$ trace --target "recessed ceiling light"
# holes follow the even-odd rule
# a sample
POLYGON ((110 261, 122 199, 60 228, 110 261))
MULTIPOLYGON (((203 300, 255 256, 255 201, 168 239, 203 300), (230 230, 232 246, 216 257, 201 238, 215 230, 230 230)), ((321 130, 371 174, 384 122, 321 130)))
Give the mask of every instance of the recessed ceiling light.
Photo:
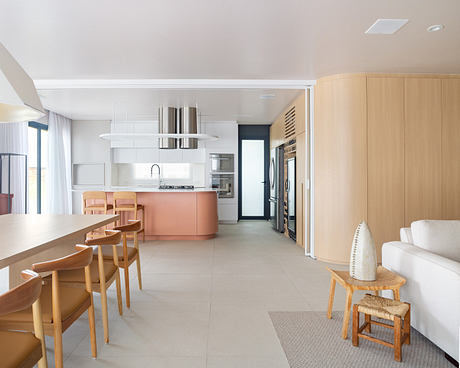
POLYGON ((436 24, 438 25, 432 25, 427 28, 427 31, 430 32, 435 32, 443 29, 444 27, 444 25, 440 24, 436 24))
POLYGON ((370 28, 364 32, 367 34, 394 34, 406 24, 408 23, 409 19, 377 19, 373 25, 369 27, 370 28))
POLYGON ((259 96, 261 100, 262 99, 273 99, 277 96, 274 94, 264 94, 259 96))

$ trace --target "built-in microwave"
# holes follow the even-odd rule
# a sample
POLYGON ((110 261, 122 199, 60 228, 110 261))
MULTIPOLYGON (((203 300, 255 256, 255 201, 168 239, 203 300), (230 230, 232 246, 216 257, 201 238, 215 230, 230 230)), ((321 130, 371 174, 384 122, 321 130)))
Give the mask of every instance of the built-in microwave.
POLYGON ((220 173, 224 172, 229 173, 233 173, 234 171, 234 154, 233 154, 210 153, 211 172, 214 173, 220 173))
POLYGON ((218 194, 218 198, 234 198, 234 174, 222 174, 212 173, 211 176, 211 187, 216 190, 218 194))

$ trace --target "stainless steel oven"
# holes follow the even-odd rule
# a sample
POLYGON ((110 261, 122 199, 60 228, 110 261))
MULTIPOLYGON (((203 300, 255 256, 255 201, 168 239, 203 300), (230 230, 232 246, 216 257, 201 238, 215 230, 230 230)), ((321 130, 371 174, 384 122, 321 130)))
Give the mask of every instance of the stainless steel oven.
POLYGON ((234 154, 230 154, 210 153, 211 172, 216 173, 220 173, 224 172, 229 173, 233 173, 234 171, 234 154))
POLYGON ((234 174, 223 174, 211 173, 211 187, 216 190, 218 194, 218 198, 234 198, 234 174))

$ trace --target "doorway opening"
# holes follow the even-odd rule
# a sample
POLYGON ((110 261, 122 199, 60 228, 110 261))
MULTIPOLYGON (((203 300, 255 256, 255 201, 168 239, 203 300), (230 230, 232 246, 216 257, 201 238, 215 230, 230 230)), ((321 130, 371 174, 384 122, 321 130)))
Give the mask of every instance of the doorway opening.
POLYGON ((239 151, 239 174, 238 209, 238 219, 269 219, 269 145, 270 125, 239 125, 238 133, 239 137, 238 145, 239 151))

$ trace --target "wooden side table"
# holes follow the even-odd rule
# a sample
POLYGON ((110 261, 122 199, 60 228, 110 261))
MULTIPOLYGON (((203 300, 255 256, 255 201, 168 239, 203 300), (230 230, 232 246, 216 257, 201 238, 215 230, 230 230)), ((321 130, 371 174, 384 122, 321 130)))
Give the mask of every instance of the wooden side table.
POLYGON ((342 330, 342 338, 347 340, 347 336, 352 300, 352 296, 355 290, 369 290, 374 291, 377 296, 380 290, 392 290, 394 295, 394 300, 399 300, 399 289, 407 282, 404 278, 388 270, 382 266, 378 266, 377 271, 377 277, 375 281, 362 281, 354 279, 351 277, 348 271, 333 270, 327 267, 326 268, 331 274, 330 292, 329 297, 327 317, 330 319, 332 318, 332 310, 334 298, 336 281, 345 288, 347 293, 345 307, 342 330))

